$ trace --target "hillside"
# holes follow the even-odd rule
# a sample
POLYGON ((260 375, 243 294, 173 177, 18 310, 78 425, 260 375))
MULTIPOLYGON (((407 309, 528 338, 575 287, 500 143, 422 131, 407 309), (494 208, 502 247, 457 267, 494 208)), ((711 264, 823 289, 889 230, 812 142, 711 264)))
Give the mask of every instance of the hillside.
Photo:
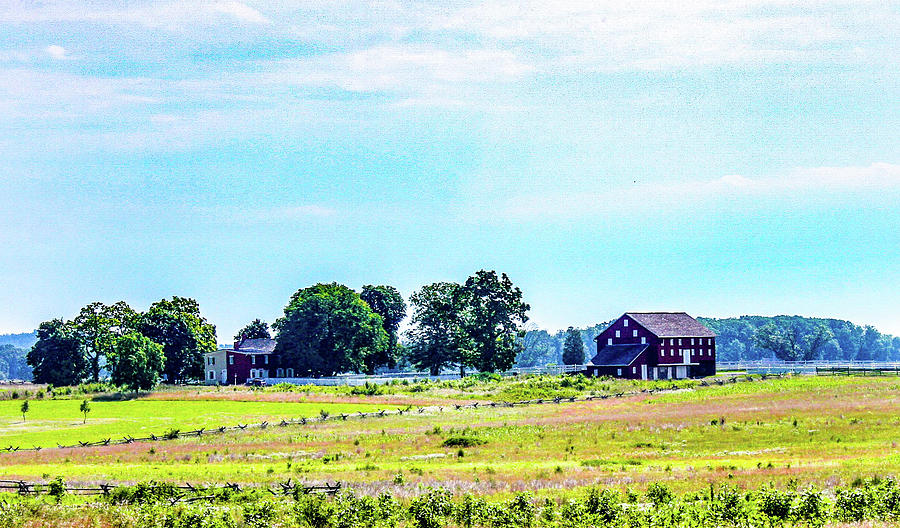
MULTIPOLYGON (((746 359, 779 358, 787 360, 819 359, 832 360, 865 360, 888 361, 900 360, 900 338, 881 333, 871 325, 861 326, 848 321, 836 319, 812 318, 800 316, 747 316, 733 318, 697 318, 717 333, 717 359, 724 361, 746 359)), ((534 329, 527 332, 524 341, 525 349, 517 358, 517 366, 526 367, 560 363, 565 335, 564 330, 551 334, 545 330, 534 329)), ((587 361, 596 354, 596 344, 593 339, 610 323, 606 322, 579 330, 585 345, 587 361)))
POLYGON ((7 334, 0 335, 0 345, 11 345, 18 348, 28 349, 32 347, 36 341, 36 332, 31 332, 29 333, 7 334))

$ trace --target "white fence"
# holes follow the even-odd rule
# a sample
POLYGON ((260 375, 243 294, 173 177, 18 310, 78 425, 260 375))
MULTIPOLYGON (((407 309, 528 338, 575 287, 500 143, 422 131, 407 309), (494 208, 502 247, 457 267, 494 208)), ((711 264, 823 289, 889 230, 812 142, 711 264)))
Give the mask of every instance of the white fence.
POLYGON ((769 360, 745 360, 743 361, 717 361, 717 370, 744 370, 758 372, 782 372, 815 373, 817 368, 824 369, 831 369, 838 368, 882 370, 900 368, 900 362, 856 361, 827 361, 823 360, 786 362, 769 360))

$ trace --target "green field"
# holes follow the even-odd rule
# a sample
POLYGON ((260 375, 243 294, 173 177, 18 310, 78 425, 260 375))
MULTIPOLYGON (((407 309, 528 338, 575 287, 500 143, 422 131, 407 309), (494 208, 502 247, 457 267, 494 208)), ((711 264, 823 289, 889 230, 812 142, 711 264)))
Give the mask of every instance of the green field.
POLYGON ((151 434, 160 435, 171 429, 190 430, 261 422, 265 421, 276 422, 282 419, 318 416, 322 409, 334 414, 345 413, 368 412, 395 407, 365 403, 332 403, 208 400, 157 400, 143 399, 120 401, 92 401, 86 423, 79 407, 81 400, 67 399, 51 400, 30 400, 30 409, 24 420, 20 411, 22 401, 14 400, 0 401, 0 447, 12 446, 31 447, 54 447, 58 445, 73 445, 80 441, 91 442, 109 438, 116 440, 126 436, 145 437, 151 434))
POLYGON ((22 400, 0 401, 0 444, 46 445, 164 432, 168 428, 188 429, 316 416, 324 408, 333 415, 427 404, 427 408, 402 415, 318 421, 304 425, 274 426, 200 437, 112 446, 0 454, 0 472, 7 478, 43 481, 59 476, 71 483, 168 481, 207 484, 235 482, 256 487, 287 481, 309 483, 340 482, 362 495, 416 496, 431 486, 505 501, 526 490, 539 500, 578 497, 593 486, 641 494, 659 482, 680 495, 724 485, 754 491, 770 485, 783 490, 810 486, 828 491, 868 479, 900 474, 900 380, 894 378, 788 377, 703 387, 690 381, 677 390, 579 402, 456 410, 453 402, 489 401, 500 395, 581 395, 639 391, 653 384, 553 378, 454 382, 384 387, 367 396, 346 387, 216 391, 211 389, 171 390, 128 401, 93 401, 87 425, 82 424, 77 400, 34 400, 24 424, 18 410, 22 400))

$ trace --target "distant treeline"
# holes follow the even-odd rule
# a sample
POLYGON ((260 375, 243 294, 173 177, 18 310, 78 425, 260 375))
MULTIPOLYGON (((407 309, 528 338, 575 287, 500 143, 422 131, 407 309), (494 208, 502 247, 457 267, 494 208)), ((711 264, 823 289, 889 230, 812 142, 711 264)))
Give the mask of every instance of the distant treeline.
MULTIPOLYGON (((743 316, 736 318, 697 318, 717 334, 717 359, 723 361, 767 359, 800 360, 849 360, 900 361, 900 338, 881 333, 872 326, 860 326, 844 320, 816 318, 797 316, 743 316)), ((561 331, 551 334, 545 330, 533 329, 524 334, 524 350, 515 358, 518 367, 544 366, 550 364, 562 364, 562 356, 567 331, 561 331)), ((596 343, 593 339, 612 322, 606 322, 582 329, 575 329, 580 333, 586 349, 586 362, 596 354, 596 343)))
POLYGON ((30 381, 32 378, 32 369, 27 363, 27 355, 28 351, 36 341, 35 332, 30 333, 10 334, 0 335, 0 380, 13 380, 11 379, 30 381))
POLYGON ((717 358, 724 361, 746 359, 750 360, 772 358, 788 360, 817 360, 895 361, 900 360, 900 338, 881 333, 871 325, 860 326, 844 320, 787 316, 764 317, 760 316, 743 316, 736 318, 716 319, 698 318, 717 334, 717 358))

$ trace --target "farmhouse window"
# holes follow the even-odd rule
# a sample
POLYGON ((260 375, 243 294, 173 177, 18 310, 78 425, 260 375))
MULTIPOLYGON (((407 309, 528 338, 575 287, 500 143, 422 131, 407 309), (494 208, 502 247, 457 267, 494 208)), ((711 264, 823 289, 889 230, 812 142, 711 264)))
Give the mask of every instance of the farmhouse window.
POLYGON ((691 341, 691 345, 694 345, 695 343, 695 341, 692 337, 691 341))
POLYGON ((267 355, 265 356, 264 357, 264 363, 267 364, 269 363, 269 356, 267 355))
POLYGON ((613 342, 612 338, 608 338, 607 343, 608 345, 612 345, 612 340, 613 342))
POLYGON ((228 360, 229 365, 233 365, 234 363, 234 356, 229 356, 228 358, 229 362, 228 360))
POLYGON ((256 363, 256 356, 254 355, 255 356, 251 356, 251 364, 255 365, 256 363))
POLYGON ((620 376, 622 375, 622 370, 623 369, 619 368, 617 370, 617 375, 620 376))
POLYGON ((621 336, 621 332, 618 330, 615 331, 615 336, 616 338, 620 338, 621 336))
POLYGON ((624 319, 623 320, 623 325, 624 327, 628 327, 628 319, 626 318, 624 319))
POLYGON ((632 367, 632 374, 636 374, 636 367, 632 367))
POLYGON ((646 337, 641 337, 641 344, 646 344, 646 337))
POLYGON ((637 337, 638 335, 638 330, 634 329, 636 330, 633 330, 633 337, 637 337))
POLYGON ((678 340, 678 345, 681 346, 682 344, 682 340, 680 337, 678 340))

